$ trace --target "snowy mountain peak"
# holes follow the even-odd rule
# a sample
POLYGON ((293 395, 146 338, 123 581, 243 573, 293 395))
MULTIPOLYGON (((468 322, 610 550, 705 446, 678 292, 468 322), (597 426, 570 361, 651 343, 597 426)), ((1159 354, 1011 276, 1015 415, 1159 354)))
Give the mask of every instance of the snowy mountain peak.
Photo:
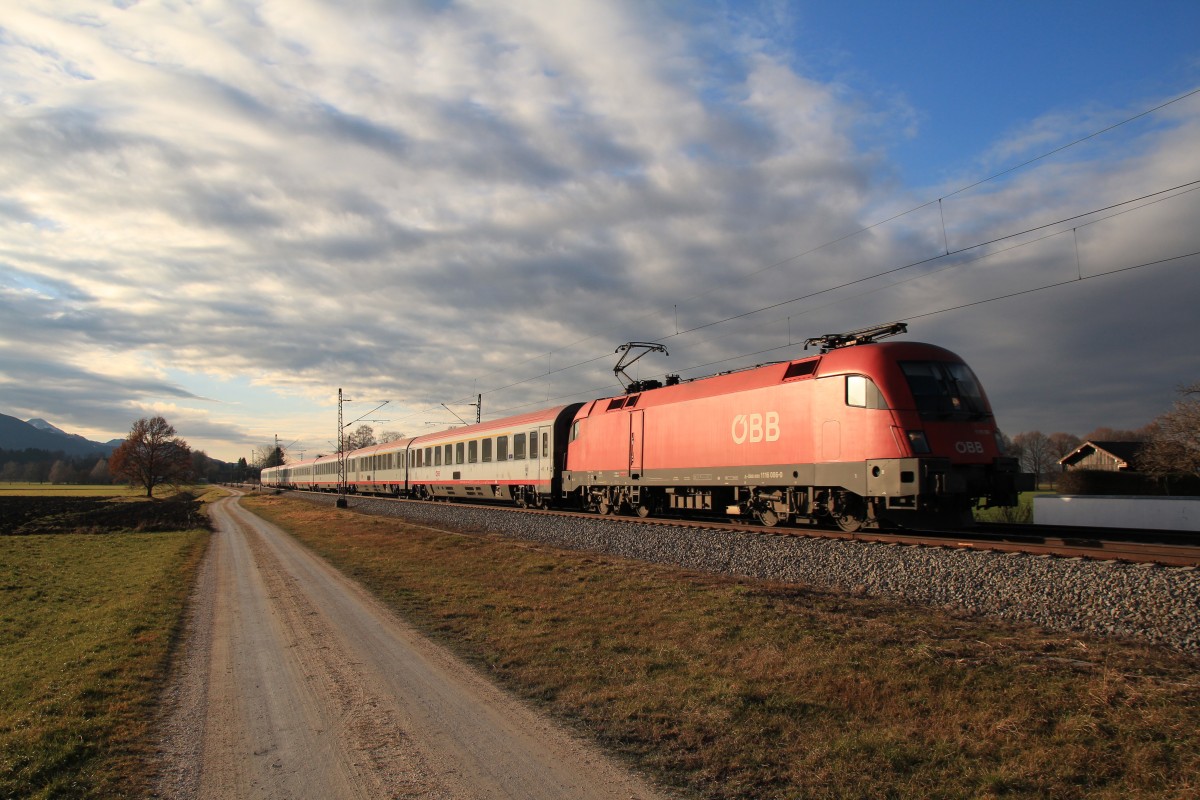
POLYGON ((25 421, 30 425, 37 429, 62 435, 71 435, 45 420, 40 418, 34 418, 25 421))

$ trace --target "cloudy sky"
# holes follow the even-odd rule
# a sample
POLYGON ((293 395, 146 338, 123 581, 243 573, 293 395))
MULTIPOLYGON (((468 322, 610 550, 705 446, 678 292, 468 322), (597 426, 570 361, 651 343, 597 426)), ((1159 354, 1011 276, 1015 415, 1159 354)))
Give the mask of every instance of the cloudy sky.
POLYGON ((6 0, 0 25, 0 413, 45 420, 100 441, 124 435, 137 417, 162 413, 194 447, 231 461, 279 438, 295 457, 329 451, 336 434, 336 389, 345 387, 347 421, 364 414, 379 429, 419 433, 472 414, 477 393, 487 418, 616 392, 614 348, 630 340, 662 342, 669 351, 639 361, 640 378, 674 372, 691 377, 799 355, 806 337, 894 320, 910 321, 909 339, 938 343, 963 355, 985 382, 1003 430, 1086 433, 1098 426, 1139 427, 1170 407, 1178 385, 1200 380, 1200 4, 1193 2, 622 2, 618 0, 73 2, 6 0))

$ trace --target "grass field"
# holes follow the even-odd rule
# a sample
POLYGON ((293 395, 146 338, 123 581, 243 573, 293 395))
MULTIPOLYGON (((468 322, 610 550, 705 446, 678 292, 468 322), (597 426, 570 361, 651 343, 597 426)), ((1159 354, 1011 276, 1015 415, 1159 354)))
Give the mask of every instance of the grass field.
POLYGON ((984 509, 975 509, 974 518, 977 522, 1027 524, 1033 522, 1033 498, 1040 495, 1054 494, 1053 492, 1040 490, 1020 493, 1017 506, 1011 507, 1000 507, 984 509))
POLYGON ((287 528, 421 627, 496 679, 691 797, 716 798, 929 797, 1182 798, 1200 794, 1200 661, 1149 647, 1075 638, 1008 626, 964 621, 933 611, 761 582, 740 581, 484 536, 458 535, 318 506, 284 497, 258 497, 246 503, 287 528))
POLYGON ((0 536, 0 798, 98 798, 146 796, 146 764, 155 704, 165 679, 169 656, 196 568, 209 536, 206 530, 165 533, 125 533, 0 536))
MULTIPOLYGON (((125 484, 84 485, 17 482, 0 482, 0 496, 76 496, 145 498, 145 491, 144 487, 131 487, 125 484)), ((156 498, 161 499, 173 493, 170 487, 156 487, 156 498)))

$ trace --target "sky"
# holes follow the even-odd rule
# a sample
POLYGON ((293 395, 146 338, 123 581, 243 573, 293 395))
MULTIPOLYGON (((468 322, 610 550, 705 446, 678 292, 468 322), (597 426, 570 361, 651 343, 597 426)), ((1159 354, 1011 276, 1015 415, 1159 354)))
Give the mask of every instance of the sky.
POLYGON ((1200 379, 1200 4, 1193 2, 623 2, 619 0, 82 2, 6 0, 0 29, 0 413, 44 420, 99 441, 123 436, 140 416, 163 415, 194 448, 229 462, 280 442, 294 460, 334 450, 340 387, 346 422, 415 435, 474 418, 478 396, 486 419, 620 392, 612 370, 623 342, 658 342, 668 349, 639 360, 633 377, 697 376, 802 356, 805 338, 897 320, 909 322, 908 340, 936 343, 961 355, 979 375, 1005 433, 1138 428, 1170 408, 1180 386, 1200 379))

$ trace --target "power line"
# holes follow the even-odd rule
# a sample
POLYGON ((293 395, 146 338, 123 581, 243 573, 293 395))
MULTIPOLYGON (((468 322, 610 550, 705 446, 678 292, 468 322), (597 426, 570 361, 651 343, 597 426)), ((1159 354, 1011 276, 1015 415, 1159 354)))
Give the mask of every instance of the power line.
MULTIPOLYGON (((1200 180, 1195 180, 1117 203, 1028 228, 899 266, 754 309, 667 335, 663 339, 672 339, 766 311, 847 288, 1002 242, 1062 225, 1146 200, 1152 200, 1147 205, 1175 198, 1200 188, 1200 180)), ((609 352, 594 357, 484 391, 489 394, 519 386, 610 357, 609 352)), ((968 261, 948 265, 943 269, 948 269, 1041 241, 1066 231, 1061 231, 1046 236, 968 261)), ((1098 223, 1137 209, 1127 210, 1085 223, 1081 227, 1098 223)), ((732 360, 759 354, 749 353, 725 359, 732 360)), ((880 288, 885 289, 899 284, 899 282, 880 288)))
MULTIPOLYGON (((1200 93, 1200 86, 1178 96, 1020 163, 958 188, 937 198, 922 202, 905 210, 852 231, 805 251, 774 262, 757 270, 748 273, 743 277, 750 278, 791 263, 906 216, 936 204, 941 205, 942 201, 998 179, 1155 113, 1200 93)), ((561 352, 588 341, 599 338, 601 334, 594 334, 571 342, 548 353, 561 352)), ((715 288, 684 298, 682 302, 687 303, 709 295, 715 288)), ((706 327, 750 315, 775 306, 770 306, 713 323, 706 327)), ((542 358, 547 353, 542 353, 512 365, 518 367, 542 358)), ((660 312, 651 312, 633 320, 651 318, 660 312)), ((968 248, 962 248, 952 252, 959 252, 988 244, 982 243, 968 248)), ((927 259, 899 269, 918 265, 935 259, 927 259)), ((952 255, 946 241, 946 255, 952 255)), ((499 372, 495 370, 489 373, 484 373, 481 377, 499 372)), ((688 332, 677 330, 676 335, 688 332)), ((676 314, 680 303, 675 303, 676 314)), ((521 383, 500 388, 510 388, 521 383)))
MULTIPOLYGON (((910 321, 1017 297, 1081 282, 1179 261, 1189 258, 1200 256, 1200 250, 1189 253, 1128 266, 1047 284, 1041 286, 917 314, 899 317, 897 321, 910 321)), ((779 350, 795 348, 796 343, 788 343, 752 352, 739 354, 715 361, 693 365, 677 370, 681 372, 688 372, 699 369, 709 368, 748 357, 765 355, 779 350)), ((562 400, 582 396, 590 398, 606 396, 603 392, 610 387, 606 386, 577 391, 567 394, 556 396, 553 400, 562 400)), ((539 406, 542 401, 534 401, 498 410, 494 413, 501 415, 532 406, 539 406)))
POLYGON ((1124 267, 1048 284, 1042 286, 963 304, 909 316, 903 317, 900 321, 909 321, 967 308, 1016 297, 1080 282, 1173 262, 1193 257, 1200 256, 1200 250, 1189 253, 1130 266, 1124 267))
MULTIPOLYGON (((1193 181, 1107 206, 956 249, 951 251, 948 246, 943 225, 945 252, 850 281, 700 325, 680 331, 676 323, 676 332, 661 338, 669 339, 693 333, 776 308, 857 285, 906 270, 1039 231, 1048 229, 1134 203, 1157 197, 1154 203, 1173 198, 1199 188, 1200 181, 1193 181), (1160 197, 1173 192, 1179 192, 1167 197, 1160 197)), ((920 203, 908 209, 852 231, 808 250, 775 262, 749 273, 745 277, 753 277, 788 264, 913 213, 929 207, 936 203, 940 206, 943 200, 960 194, 1005 176, 1159 111, 1200 93, 1200 86, 1174 98, 1013 166, 949 192, 936 199, 920 203)), ((492 394, 536 381, 593 363, 611 356, 608 352, 596 356, 542 372, 530 377, 485 390, 479 394, 492 394)), ((599 338, 600 334, 593 334, 576 340, 558 349, 536 355, 516 363, 514 367, 530 363, 557 352, 563 352, 577 345, 599 338)), ((717 364, 777 350, 781 348, 771 348, 757 353, 747 353, 712 363, 717 364)), ((1165 260, 1089 276, 1085 279, 1143 267, 1172 260, 1165 260)), ((690 302, 711 294, 716 288, 686 297, 684 302, 690 302)), ((974 305, 969 304, 931 312, 906 319, 913 319, 974 305)), ((991 302, 995 300, 1041 290, 1039 288, 978 302, 991 302)), ((1099 220, 1093 220, 1077 227, 1094 224, 1118 215, 1114 214, 1099 220)), ((947 269, 978 260, 972 259, 943 267, 947 269)), ((1047 288, 1079 281, 1074 279, 1040 288, 1047 288)), ((870 291, 879 291, 906 282, 901 281, 870 291)), ((431 413, 436 410, 432 408, 423 412, 415 412, 408 417, 431 413)), ((636 319, 645 319, 656 315, 656 311, 636 319)), ((554 398, 579 396, 579 391, 571 394, 554 398)), ((507 413, 513 409, 503 409, 492 413, 507 413)), ((708 365, 701 365, 684 371, 701 368, 708 365)), ((497 374, 497 370, 482 375, 497 374)), ((1020 247, 1034 242, 1030 242, 1015 246, 1020 247)), ((986 258, 995 253, 978 257, 986 258)), ((1047 236, 1034 241, 1043 241, 1047 236)), ((1004 248, 1003 252, 1014 248, 1004 248)))

